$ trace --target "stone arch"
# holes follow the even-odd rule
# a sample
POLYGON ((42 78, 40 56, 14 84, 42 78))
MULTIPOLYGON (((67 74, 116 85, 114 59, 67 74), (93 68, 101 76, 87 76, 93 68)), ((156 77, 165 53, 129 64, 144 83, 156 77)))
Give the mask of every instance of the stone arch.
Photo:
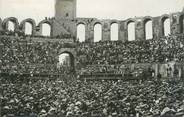
POLYGON ((125 22, 127 28, 129 23, 136 22, 136 20, 132 18, 130 18, 129 20, 128 18, 125 22))
POLYGON ((17 18, 13 17, 9 17, 5 19, 4 18, 2 25, 2 26, 4 30, 8 30, 8 23, 9 21, 13 23, 14 25, 14 29, 15 27, 14 31, 17 31, 19 28, 19 23, 17 18))
POLYGON ((135 40, 135 23, 136 21, 134 19, 130 19, 126 21, 127 37, 128 41, 131 41, 135 40))
POLYGON ((104 32, 102 31, 102 23, 101 22, 95 22, 93 26, 93 37, 94 37, 94 42, 98 42, 102 40, 102 32, 104 32), (96 32, 96 30, 98 31, 98 30, 101 31, 100 33, 101 33, 100 35, 99 38, 101 38, 101 39, 98 39, 98 34, 99 34, 99 32, 96 32), (98 29, 98 28, 100 28, 98 29), (100 26, 100 27, 99 27, 100 26), (97 37, 97 38, 96 38, 97 37))
POLYGON ((80 19, 80 21, 78 20, 76 24, 76 26, 80 25, 81 24, 86 26, 87 25, 85 21, 81 21, 80 19))
POLYGON ((27 22, 31 24, 32 28, 32 35, 35 35, 36 27, 36 23, 34 19, 29 18, 24 20, 20 23, 20 28, 24 33, 26 29, 26 26, 25 26, 27 22))
POLYGON ((169 24, 167 24, 168 26, 169 27, 171 28, 170 23, 170 19, 171 19, 169 15, 167 14, 165 14, 161 16, 160 21, 161 26, 161 30, 162 34, 161 32, 162 36, 166 36, 167 34, 165 33, 170 33, 171 31, 170 30, 172 29, 167 29, 169 30, 167 32, 165 27, 167 26, 166 25, 165 23, 166 23, 167 20, 169 20, 169 24))
POLYGON ((179 31, 180 33, 184 33, 184 14, 181 14, 179 17, 179 31))
POLYGON ((161 22, 166 19, 171 17, 169 16, 171 15, 165 14, 160 17, 160 22, 161 22))
POLYGON ((82 42, 86 41, 86 23, 84 22, 78 22, 77 25, 77 37, 79 40, 77 41, 82 42), (81 31, 83 32, 78 32, 81 31))
POLYGON ((67 53, 65 54, 68 54, 70 57, 70 65, 72 69, 72 71, 75 71, 75 66, 76 54, 73 50, 69 49, 61 48, 59 51, 58 56, 59 58, 59 55, 67 53))
POLYGON ((111 25, 115 23, 119 25, 120 22, 117 20, 111 20, 110 22, 110 26, 111 25))
POLYGON ((153 37, 153 18, 148 16, 149 17, 145 17, 143 21, 144 31, 144 35, 145 39, 152 39, 153 37))
POLYGON ((95 21, 92 23, 93 29, 95 25, 98 24, 102 25, 104 24, 100 21, 95 21))
POLYGON ((38 25, 38 26, 40 30, 40 34, 43 35, 42 32, 43 28, 43 24, 47 24, 50 28, 50 30, 49 34, 50 32, 49 36, 52 36, 52 32, 53 28, 52 24, 50 20, 42 20, 38 25))

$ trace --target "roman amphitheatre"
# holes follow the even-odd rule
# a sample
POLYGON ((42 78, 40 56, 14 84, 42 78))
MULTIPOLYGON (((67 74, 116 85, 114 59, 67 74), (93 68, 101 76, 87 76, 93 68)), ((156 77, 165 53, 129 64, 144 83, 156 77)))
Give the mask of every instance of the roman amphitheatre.
POLYGON ((45 18, 37 24, 34 19, 28 18, 20 21, 15 17, 9 17, 4 19, 0 19, 0 87, 1 91, 0 96, 1 101, 0 106, 0 116, 5 117, 91 117, 184 117, 184 82, 183 84, 184 76, 184 10, 173 13, 165 14, 156 17, 148 16, 129 18, 125 20, 100 19, 96 18, 82 18, 76 17, 77 4, 77 0, 56 0, 55 9, 55 16, 51 18, 45 18), (84 41, 77 37, 78 30, 78 26, 84 26, 84 41), (101 40, 95 41, 95 26, 100 26, 101 40), (113 41, 111 32, 113 24, 117 26, 117 39, 113 41), (43 35, 44 25, 49 27, 49 34, 43 35), (26 25, 28 22, 31 27, 30 33, 26 33, 27 28, 26 25), (59 57, 63 55, 66 55, 61 62, 59 57))

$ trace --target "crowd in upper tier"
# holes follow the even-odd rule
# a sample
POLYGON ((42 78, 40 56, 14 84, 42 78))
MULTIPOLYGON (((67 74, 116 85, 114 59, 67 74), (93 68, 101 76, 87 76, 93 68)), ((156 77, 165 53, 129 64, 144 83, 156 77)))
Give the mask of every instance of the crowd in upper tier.
POLYGON ((70 34, 65 34, 61 33, 60 35, 54 36, 51 37, 51 36, 38 35, 34 35, 30 34, 32 35, 28 34, 24 34, 26 33, 20 30, 15 31, 9 30, 0 30, 0 35, 16 36, 27 37, 27 36, 34 37, 42 38, 53 39, 74 39, 74 37, 70 34))
POLYGON ((78 48, 77 49, 78 54, 80 63, 83 63, 88 65, 105 64, 111 65, 112 64, 120 64, 141 63, 151 63, 158 62, 160 63, 174 60, 177 61, 183 61, 184 59, 184 35, 171 35, 173 36, 162 37, 162 38, 143 41, 131 41, 123 43, 124 42, 118 41, 109 41, 93 43, 80 43, 78 48))
POLYGON ((129 64, 150 63, 164 63, 173 61, 177 62, 181 62, 184 61, 184 35, 170 35, 172 36, 168 36, 157 39, 153 39, 144 41, 134 41, 124 42, 124 43, 120 41, 109 41, 93 43, 78 43, 79 47, 77 49, 78 63, 85 68, 85 72, 93 73, 99 69, 99 73, 101 71, 111 71, 120 72, 120 69, 119 71, 121 65, 129 64), (103 67, 106 66, 113 66, 108 69, 105 69, 109 67, 103 67))
POLYGON ((17 78, 14 80, 9 80, 2 78, 0 80, 0 88, 2 92, 0 96, 1 101, 1 111, 2 117, 66 117, 184 117, 184 86, 183 82, 155 81, 145 81, 141 83, 136 81, 132 82, 115 81, 88 81, 70 80, 71 77, 66 77, 68 81, 56 80, 24 80, 17 78))
MULTIPOLYGON (((69 44, 57 41, 55 42, 44 41, 42 42, 36 42, 32 40, 25 40, 25 37, 19 37, 15 36, 15 38, 6 36, 2 36, 0 40, 1 46, 2 55, 0 60, 1 68, 1 72, 9 72, 9 73, 13 72, 20 73, 24 72, 29 73, 48 73, 49 70, 53 73, 58 73, 57 68, 58 59, 57 57, 59 53, 59 48, 76 48, 77 58, 76 58, 77 67, 82 68, 89 68, 89 65, 93 66, 98 65, 107 66, 116 65, 110 68, 114 70, 112 71, 118 72, 117 65, 129 64, 136 63, 161 63, 171 61, 182 62, 184 59, 184 35, 170 35, 172 36, 162 37, 162 38, 143 41, 131 41, 127 42, 115 41, 108 41, 93 43, 83 43, 69 44), (50 64, 55 67, 49 67, 50 64), (34 67, 34 64, 37 64, 36 67, 34 67), (42 65, 44 64, 47 65, 47 66, 42 65)), ((100 70, 105 72, 110 70, 104 70, 104 67, 101 67, 100 70)))
POLYGON ((56 41, 58 42, 41 41, 43 42, 35 42, 32 40, 25 40, 25 38, 18 38, 10 37, 4 36, 6 37, 1 37, 0 42, 1 46, 1 50, 0 55, 1 53, 0 60, 0 72, 12 74, 10 73, 24 74, 22 73, 35 74, 46 74, 44 73, 56 74, 60 73, 60 67, 59 70, 57 65, 59 60, 57 57, 60 48, 67 46, 72 47, 70 44, 65 44, 62 42, 56 41))

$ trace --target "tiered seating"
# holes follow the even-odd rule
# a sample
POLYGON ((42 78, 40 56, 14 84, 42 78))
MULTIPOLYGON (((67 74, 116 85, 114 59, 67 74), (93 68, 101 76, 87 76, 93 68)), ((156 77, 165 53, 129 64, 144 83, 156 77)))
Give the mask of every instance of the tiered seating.
POLYGON ((63 43, 63 41, 43 41, 37 40, 39 41, 32 40, 30 37, 29 39, 22 37, 2 36, 1 37, 0 41, 1 45, 1 57, 0 62, 1 66, 0 69, 1 73, 16 74, 60 74, 60 70, 57 65, 59 59, 57 58, 59 49, 61 48, 65 48, 66 47, 73 48, 76 46, 75 45, 68 43, 63 43))
POLYGON ((166 82, 164 81, 160 82, 146 81, 141 83, 135 82, 108 81, 90 81, 84 82, 82 81, 70 80, 71 78, 76 79, 75 77, 68 77, 64 76, 70 81, 66 82, 59 80, 40 80, 32 81, 34 80, 25 81, 17 78, 16 80, 4 80, 2 77, 0 80, 0 88, 2 92, 0 98, 2 101, 2 116, 14 117, 17 116, 25 117, 29 116, 34 117, 40 116, 53 117, 53 116, 60 117, 74 117, 78 116, 83 117, 106 117, 110 116, 115 117, 136 117, 136 115, 140 117, 177 117, 182 117, 184 114, 184 86, 182 82, 166 82), (171 116, 166 116, 169 114, 171 116))
MULTIPOLYGON (((102 71, 103 68, 104 70, 104 66, 115 65, 131 64, 148 63, 162 63, 171 61, 182 62, 184 59, 184 35, 170 35, 172 36, 163 37, 159 39, 155 39, 143 41, 133 41, 124 43, 120 41, 110 41, 94 43, 80 43, 78 49, 77 47, 78 59, 79 63, 85 67, 87 65, 86 69, 90 67, 87 66, 97 66, 101 65, 100 71, 102 71)), ((119 71, 119 69, 116 70, 119 71)))

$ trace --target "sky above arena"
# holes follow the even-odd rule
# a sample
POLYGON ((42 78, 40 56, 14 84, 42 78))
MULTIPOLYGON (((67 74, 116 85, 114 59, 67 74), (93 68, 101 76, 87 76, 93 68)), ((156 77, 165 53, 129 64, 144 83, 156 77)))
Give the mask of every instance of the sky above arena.
MULTIPOLYGON (((184 0, 78 0, 77 3, 77 17, 84 17, 104 19, 119 19, 121 20, 137 16, 144 16, 148 15, 153 16, 157 16, 168 13, 177 12, 182 10, 184 6, 184 0)), ((29 17, 34 19, 38 22, 42 20, 46 17, 53 17, 55 13, 54 8, 55 0, 0 0, 0 16, 3 20, 6 17, 17 17, 20 21, 29 17)))

